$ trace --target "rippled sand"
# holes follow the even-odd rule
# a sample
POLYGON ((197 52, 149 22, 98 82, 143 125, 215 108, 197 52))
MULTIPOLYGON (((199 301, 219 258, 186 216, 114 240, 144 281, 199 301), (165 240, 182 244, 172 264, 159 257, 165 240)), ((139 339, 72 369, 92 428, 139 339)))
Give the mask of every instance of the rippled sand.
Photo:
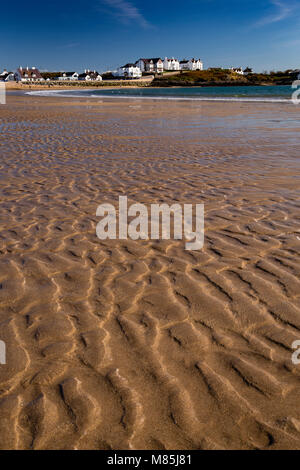
POLYGON ((266 105, 120 100, 95 100, 9 96, 7 106, 0 106, 0 339, 7 343, 7 365, 0 365, 0 449, 300 449, 300 414, 299 403, 300 365, 292 365, 292 342, 300 338, 300 243, 299 158, 300 130, 299 107, 288 105, 266 105), (120 195, 127 195, 130 202, 155 203, 205 203, 205 247, 202 251, 187 252, 180 241, 100 241, 95 234, 97 206, 104 202, 116 203, 120 195))

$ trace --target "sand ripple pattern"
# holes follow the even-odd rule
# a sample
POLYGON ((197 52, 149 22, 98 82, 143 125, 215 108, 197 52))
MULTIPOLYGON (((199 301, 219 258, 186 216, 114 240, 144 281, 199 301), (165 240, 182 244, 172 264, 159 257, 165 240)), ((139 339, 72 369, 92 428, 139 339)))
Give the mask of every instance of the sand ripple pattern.
POLYGON ((299 130, 282 124, 295 119, 295 109, 278 108, 274 122, 274 107, 237 104, 225 108, 219 104, 157 103, 74 101, 33 97, 9 97, 9 105, 0 109, 0 338, 8 343, 7 365, 0 368, 0 449, 300 449, 300 417, 299 402, 300 367, 291 363, 291 343, 300 337, 300 272, 298 236, 300 231, 299 164, 299 130), (205 248, 198 252, 187 252, 179 241, 99 241, 95 233, 97 205, 105 201, 114 203, 122 193, 132 202, 205 203, 206 213, 205 248))

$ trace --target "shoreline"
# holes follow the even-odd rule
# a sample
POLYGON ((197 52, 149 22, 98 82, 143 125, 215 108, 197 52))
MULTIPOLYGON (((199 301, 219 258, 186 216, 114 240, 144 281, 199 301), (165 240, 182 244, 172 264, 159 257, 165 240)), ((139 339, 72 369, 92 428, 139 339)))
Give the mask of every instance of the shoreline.
POLYGON ((163 89, 168 89, 175 88, 173 89, 188 88, 192 89, 197 88, 207 88, 222 87, 226 88, 239 87, 245 87, 249 88, 256 87, 267 87, 272 86, 276 87, 283 86, 291 88, 292 83, 288 84, 260 83, 225 83, 227 82, 219 83, 206 83, 191 85, 192 84, 174 85, 162 85, 161 82, 158 86, 150 84, 153 82, 146 81, 130 81, 108 82, 107 83, 101 82, 74 82, 62 83, 52 82, 43 84, 39 83, 33 83, 29 84, 12 82, 4 82, 6 86, 6 91, 27 90, 34 90, 56 89, 69 90, 78 88, 87 90, 104 89, 127 88, 131 89, 138 88, 163 89))
MULTIPOLYGON (((265 94, 259 94, 247 95, 242 93, 238 96, 237 94, 228 95, 224 94, 213 94, 211 95, 203 93, 194 94, 184 93, 180 94, 180 88, 185 90, 189 87, 171 87, 179 92, 178 94, 164 93, 165 88, 151 88, 145 93, 141 92, 139 87, 121 87, 117 88, 113 87, 108 87, 101 93, 102 89, 86 88, 78 88, 76 89, 64 88, 40 89, 17 90, 26 96, 45 97, 53 98, 86 99, 120 100, 122 101, 131 99, 132 100, 173 101, 212 102, 218 102, 229 103, 233 102, 242 103, 254 103, 258 104, 262 103, 283 104, 294 105, 292 97, 287 95, 265 94), (136 90, 133 93, 121 92, 124 88, 128 90, 136 90), (105 94, 105 91, 112 91, 112 94, 105 94)), ((10 92, 16 92, 16 89, 10 92)), ((200 89, 203 87, 197 87, 200 89)))

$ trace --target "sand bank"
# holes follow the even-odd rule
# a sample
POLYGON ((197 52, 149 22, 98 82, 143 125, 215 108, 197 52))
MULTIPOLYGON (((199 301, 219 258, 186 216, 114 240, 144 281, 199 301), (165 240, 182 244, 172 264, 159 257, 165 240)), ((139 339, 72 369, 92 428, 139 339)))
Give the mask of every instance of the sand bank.
POLYGON ((300 449, 300 412, 298 404, 300 367, 291 362, 291 344, 300 338, 299 263, 300 202, 299 197, 299 125, 297 108, 278 105, 195 103, 164 102, 42 98, 35 96, 8 96, 7 105, 0 107, 0 230, 0 338, 7 344, 7 366, 0 366, 0 449, 300 449), (119 195, 127 195, 131 203, 205 203, 205 247, 200 251, 186 252, 181 241, 100 241, 96 236, 96 207, 103 202, 117 203, 119 195))

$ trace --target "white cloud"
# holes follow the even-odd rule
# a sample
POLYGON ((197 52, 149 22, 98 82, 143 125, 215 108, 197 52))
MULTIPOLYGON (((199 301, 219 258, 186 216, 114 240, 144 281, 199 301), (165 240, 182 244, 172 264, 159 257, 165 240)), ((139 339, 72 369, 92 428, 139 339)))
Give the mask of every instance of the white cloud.
POLYGON ((150 25, 138 8, 130 2, 126 0, 102 0, 102 3, 106 5, 110 8, 114 15, 118 17, 122 21, 127 23, 130 22, 134 22, 138 23, 141 27, 149 29, 150 25))
POLYGON ((299 1, 294 2, 290 1, 278 0, 270 0, 271 5, 273 8, 273 12, 270 14, 260 19, 255 25, 257 27, 279 22, 288 18, 294 13, 296 9, 300 7, 299 1))

